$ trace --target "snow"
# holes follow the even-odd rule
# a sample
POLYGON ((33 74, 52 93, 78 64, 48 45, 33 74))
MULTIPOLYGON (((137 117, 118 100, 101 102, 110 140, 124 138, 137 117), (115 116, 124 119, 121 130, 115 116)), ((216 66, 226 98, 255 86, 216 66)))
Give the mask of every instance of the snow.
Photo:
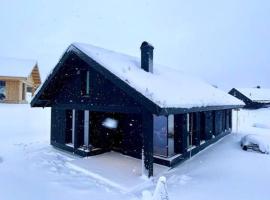
POLYGON ((130 56, 101 48, 87 44, 79 43, 73 43, 74 46, 82 51, 97 62, 142 94, 161 107, 171 107, 186 108, 210 106, 231 105, 243 105, 243 102, 222 91, 199 79, 191 76, 181 71, 154 63, 154 73, 145 72, 140 66, 140 59, 135 57, 130 56))
POLYGON ((169 200, 168 191, 167 193, 167 188, 166 177, 163 176, 159 178, 155 191, 153 195, 153 200, 169 200))
POLYGON ((110 118, 106 118, 103 122, 102 125, 107 128, 112 129, 113 129, 117 128, 118 124, 118 121, 114 119, 110 118))
POLYGON ((19 77, 28 77, 32 71, 34 67, 37 63, 37 61, 33 60, 22 59, 14 58, 8 58, 0 57, 0 76, 4 76, 19 77))
MULTIPOLYGON (((77 200, 90 199, 101 200, 105 199, 116 200, 122 199, 131 200, 142 200, 142 193, 153 194, 158 180, 158 176, 154 178, 145 185, 129 192, 124 192, 103 180, 88 174, 104 176, 102 173, 108 174, 107 179, 114 182, 117 177, 121 181, 116 183, 123 185, 135 181, 128 178, 120 179, 121 169, 132 170, 122 166, 117 173, 106 171, 110 168, 105 166, 104 172, 98 165, 106 161, 101 159, 96 163, 92 162, 92 166, 87 167, 83 165, 91 162, 92 158, 85 159, 59 150, 52 147, 49 142, 50 126, 50 108, 43 109, 39 108, 31 109, 29 105, 14 105, 0 104, 0 133, 1 137, 0 144, 0 189, 1 199, 10 200, 52 200, 56 199, 77 200)), ((239 122, 238 133, 235 133, 236 127, 236 112, 234 112, 234 132, 180 165, 168 171, 163 172, 159 175, 166 177, 168 193, 170 200, 192 200, 196 199, 205 200, 217 199, 222 200, 234 199, 239 200, 251 200, 255 199, 268 200, 270 195, 268 183, 270 179, 270 155, 243 151, 240 146, 240 139, 247 134, 269 135, 270 118, 269 120, 270 109, 251 110, 239 110, 239 122), (264 126, 255 128, 254 124, 259 124, 264 126)), ((118 162, 110 162, 116 158, 111 158, 106 165, 117 168, 118 162)))
MULTIPOLYGON (((142 177, 142 173, 141 160, 126 156, 116 152, 109 152, 103 154, 92 157, 71 161, 68 165, 72 168, 84 172, 91 177, 96 179, 101 180, 111 186, 114 187, 123 192, 133 192, 150 185, 152 185, 151 181, 142 177)), ((168 171, 168 167, 156 164, 154 166, 154 176, 157 177, 164 172, 168 171)))
POLYGON ((258 145, 259 150, 263 153, 265 153, 269 154, 270 152, 270 132, 269 135, 261 135, 251 134, 244 136, 241 140, 241 145, 244 146, 254 145, 258 145))
POLYGON ((269 115, 268 111, 270 111, 270 109, 265 108, 267 109, 261 109, 252 111, 248 110, 241 111, 245 113, 244 117, 240 115, 239 123, 240 129, 240 133, 244 132, 245 133, 242 139, 241 140, 241 144, 245 145, 254 144, 258 145, 259 148, 261 152, 268 153, 269 155, 270 151, 270 124, 269 115), (257 117, 260 116, 259 118, 257 117))
POLYGON ((236 88, 236 90, 237 90, 244 95, 253 101, 265 103, 269 102, 270 104, 270 89, 262 88, 236 88))

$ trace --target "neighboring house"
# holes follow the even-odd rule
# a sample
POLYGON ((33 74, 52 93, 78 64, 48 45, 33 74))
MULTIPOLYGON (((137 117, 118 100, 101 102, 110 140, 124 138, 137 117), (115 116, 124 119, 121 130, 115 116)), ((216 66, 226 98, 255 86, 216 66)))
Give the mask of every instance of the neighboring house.
POLYGON ((76 43, 70 45, 54 69, 34 97, 31 103, 31 107, 51 107, 51 145, 69 151, 82 156, 90 156, 112 150, 141 159, 144 151, 144 164, 149 176, 153 176, 153 162, 169 166, 173 166, 198 152, 230 132, 232 125, 232 109, 241 107, 243 103, 232 96, 178 70, 163 66, 153 64, 153 48, 148 42, 143 42, 141 46, 141 59, 86 44, 76 43))
POLYGON ((256 109, 264 107, 269 107, 270 105, 270 89, 260 88, 262 87, 258 86, 255 88, 234 88, 229 91, 229 94, 241 100, 245 103, 245 108, 256 109))
POLYGON ((11 58, 0 58, 0 102, 5 103, 27 103, 27 98, 35 93, 34 92, 41 83, 41 81, 37 62, 32 60, 17 59, 11 58))

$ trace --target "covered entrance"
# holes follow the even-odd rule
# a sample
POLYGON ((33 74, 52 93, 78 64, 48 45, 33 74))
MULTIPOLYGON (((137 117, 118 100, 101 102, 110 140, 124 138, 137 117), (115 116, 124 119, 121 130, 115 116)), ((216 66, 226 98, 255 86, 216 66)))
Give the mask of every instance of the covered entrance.
POLYGON ((92 151, 96 155, 97 151, 101 153, 113 150, 124 154, 139 158, 141 158, 142 146, 142 116, 139 114, 127 114, 123 113, 107 112, 101 112, 85 110, 66 110, 65 121, 66 121, 65 134, 65 144, 72 147, 76 148, 90 156, 92 151))

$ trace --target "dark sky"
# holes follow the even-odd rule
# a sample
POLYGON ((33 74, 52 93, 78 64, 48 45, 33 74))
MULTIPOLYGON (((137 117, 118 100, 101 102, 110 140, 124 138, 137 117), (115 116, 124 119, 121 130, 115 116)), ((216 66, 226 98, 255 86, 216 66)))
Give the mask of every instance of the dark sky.
POLYGON ((53 68, 68 45, 73 42, 84 42, 136 56, 140 56, 139 47, 143 39, 151 42, 155 47, 155 62, 182 69, 200 77, 226 90, 232 87, 251 87, 258 85, 265 87, 270 87, 269 73, 270 75, 270 64, 270 0, 206 0, 202 1, 166 0, 116 0, 112 1, 108 0, 89 1, 83 0, 57 0, 28 0, 20 1, 0 0, 0 45, 0 56, 37 59, 39 63, 43 77, 53 68))

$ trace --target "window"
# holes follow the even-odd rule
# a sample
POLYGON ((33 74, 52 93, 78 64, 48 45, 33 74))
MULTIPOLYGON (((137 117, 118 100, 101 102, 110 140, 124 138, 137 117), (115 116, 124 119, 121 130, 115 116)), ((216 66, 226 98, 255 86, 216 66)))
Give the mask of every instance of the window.
POLYGON ((66 130, 65 139, 65 143, 72 146, 74 143, 74 139, 75 123, 75 110, 66 110, 66 130))
POLYGON ((26 90, 25 83, 22 83, 22 100, 25 100, 26 94, 25 96, 26 90))
POLYGON ((88 71, 81 71, 81 95, 86 96, 90 95, 90 72, 88 71))
POLYGON ((167 117, 165 116, 154 116, 154 134, 153 138, 154 146, 154 153, 155 155, 167 157, 167 142, 168 144, 167 135, 167 117))
POLYGON ((174 144, 175 143, 174 138, 175 131, 174 128, 174 115, 169 115, 168 118, 168 156, 172 156, 175 155, 174 144))
POLYGON ((189 113, 188 115, 187 113, 187 127, 188 131, 187 129, 188 134, 187 135, 187 147, 188 149, 192 147, 193 145, 193 141, 194 125, 194 117, 193 113, 189 113))
POLYGON ((225 132, 226 128, 226 110, 223 110, 222 113, 222 132, 225 132))
POLYGON ((28 86, 27 89, 27 93, 32 93, 33 91, 33 87, 28 86))
POLYGON ((205 129, 205 123, 206 125, 205 120, 206 120, 205 118, 205 114, 206 113, 202 112, 200 114, 200 138, 201 142, 199 143, 204 143, 206 140, 207 139, 205 129))
POLYGON ((153 138, 154 146, 154 154, 158 156, 169 157, 170 157, 175 155, 175 128, 174 115, 171 115, 167 116, 154 116, 154 134, 153 138))
POLYGON ((1 101, 5 100, 6 96, 6 82, 5 81, 1 81, 0 79, 0 101, 1 101))

